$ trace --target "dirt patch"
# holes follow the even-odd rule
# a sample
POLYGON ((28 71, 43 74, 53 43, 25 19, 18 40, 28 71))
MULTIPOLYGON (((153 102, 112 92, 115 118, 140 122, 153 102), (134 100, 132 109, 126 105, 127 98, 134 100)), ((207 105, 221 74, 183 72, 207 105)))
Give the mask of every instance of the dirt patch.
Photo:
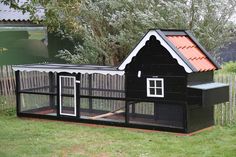
POLYGON ((86 151, 85 147, 80 145, 75 145, 70 148, 66 148, 62 149, 59 155, 59 156, 64 157, 69 157, 71 154, 82 155, 94 157, 110 157, 109 153, 102 152, 102 153, 95 154, 91 154, 87 152, 86 151))
POLYGON ((107 153, 100 153, 94 156, 95 157, 109 157, 111 156, 107 153))
POLYGON ((72 154, 75 154, 86 155, 85 147, 80 145, 75 145, 69 148, 65 148, 61 150, 60 156, 63 157, 69 157, 71 153, 72 154))
POLYGON ((214 127, 215 126, 211 126, 206 128, 190 133, 186 134, 178 134, 179 136, 183 135, 181 136, 193 136, 197 134, 208 130, 212 130, 214 127))

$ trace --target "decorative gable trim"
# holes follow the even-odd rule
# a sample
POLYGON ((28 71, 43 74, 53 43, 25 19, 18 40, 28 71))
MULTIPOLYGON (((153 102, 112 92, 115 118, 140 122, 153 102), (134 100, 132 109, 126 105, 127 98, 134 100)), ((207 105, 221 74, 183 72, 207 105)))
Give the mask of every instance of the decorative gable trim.
POLYGON ((146 42, 149 40, 152 35, 156 37, 157 40, 159 40, 162 46, 167 49, 167 50, 171 55, 173 58, 177 60, 178 64, 184 68, 187 73, 190 73, 195 71, 195 69, 188 65, 191 65, 188 61, 181 57, 172 47, 167 43, 165 39, 163 39, 162 35, 158 34, 161 32, 154 30, 150 30, 141 40, 132 51, 128 56, 120 65, 118 68, 120 70, 124 70, 127 64, 129 64, 131 62, 133 57, 136 56, 142 47, 145 46, 146 42))

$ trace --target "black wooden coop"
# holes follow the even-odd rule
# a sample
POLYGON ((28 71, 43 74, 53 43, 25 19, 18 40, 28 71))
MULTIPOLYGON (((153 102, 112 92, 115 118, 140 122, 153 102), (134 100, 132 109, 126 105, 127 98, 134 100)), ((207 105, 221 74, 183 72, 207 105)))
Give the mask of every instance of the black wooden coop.
POLYGON ((42 64, 20 65, 13 66, 16 76, 17 116, 32 117, 63 120, 130 127, 153 129, 188 133, 208 127, 214 124, 214 104, 225 102, 229 100, 229 89, 228 85, 214 82, 213 77, 214 71, 220 68, 219 66, 206 51, 196 40, 189 31, 181 30, 149 30, 124 61, 117 67, 89 65, 53 64, 42 64))

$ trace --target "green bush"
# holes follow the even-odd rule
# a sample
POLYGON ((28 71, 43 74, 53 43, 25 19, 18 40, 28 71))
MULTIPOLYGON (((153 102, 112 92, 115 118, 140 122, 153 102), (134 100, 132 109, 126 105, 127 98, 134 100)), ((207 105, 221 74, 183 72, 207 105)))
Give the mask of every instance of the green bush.
POLYGON ((223 65, 221 70, 217 72, 221 73, 223 72, 224 73, 235 73, 236 75, 236 62, 231 61, 229 62, 225 62, 223 65))

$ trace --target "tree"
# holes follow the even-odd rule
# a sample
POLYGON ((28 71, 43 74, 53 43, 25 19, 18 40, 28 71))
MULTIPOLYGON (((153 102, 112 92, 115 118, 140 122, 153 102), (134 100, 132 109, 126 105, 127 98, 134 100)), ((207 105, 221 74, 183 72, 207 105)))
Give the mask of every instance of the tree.
POLYGON ((34 13, 35 4, 39 4, 46 9, 46 18, 44 22, 49 28, 50 31, 54 31, 59 33, 73 42, 75 46, 74 52, 70 52, 67 50, 61 50, 58 56, 69 62, 74 63, 114 64, 121 62, 148 29, 159 28, 190 29, 196 36, 207 50, 211 52, 216 56, 218 54, 214 51, 227 41, 235 37, 235 24, 229 21, 229 19, 235 11, 236 1, 232 0, 167 0, 148 0, 144 1, 138 0, 83 0, 79 2, 76 0, 54 0, 40 1, 35 0, 28 3, 25 8, 31 10, 32 15, 34 13))

